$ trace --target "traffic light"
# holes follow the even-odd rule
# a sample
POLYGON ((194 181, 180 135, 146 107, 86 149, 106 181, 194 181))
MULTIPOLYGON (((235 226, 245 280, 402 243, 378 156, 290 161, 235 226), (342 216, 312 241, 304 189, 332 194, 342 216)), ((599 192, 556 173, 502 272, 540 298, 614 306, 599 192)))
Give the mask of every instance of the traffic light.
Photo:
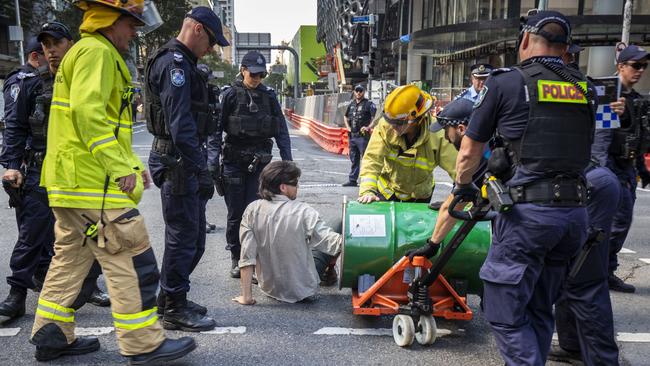
POLYGON ((373 50, 369 52, 368 65, 368 74, 371 75, 375 75, 377 63, 377 52, 373 50))

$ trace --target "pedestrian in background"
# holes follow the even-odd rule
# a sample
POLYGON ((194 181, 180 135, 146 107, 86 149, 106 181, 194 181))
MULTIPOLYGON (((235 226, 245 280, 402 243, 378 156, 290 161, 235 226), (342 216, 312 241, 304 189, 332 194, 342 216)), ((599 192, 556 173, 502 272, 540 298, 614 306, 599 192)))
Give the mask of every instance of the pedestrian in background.
POLYGON ((360 164, 366 149, 370 136, 370 125, 376 112, 376 108, 374 104, 365 97, 365 88, 361 85, 357 85, 354 89, 353 98, 348 106, 344 116, 344 122, 345 126, 348 131, 349 149, 349 155, 352 165, 348 181, 341 186, 346 187, 356 187, 360 169, 360 164))

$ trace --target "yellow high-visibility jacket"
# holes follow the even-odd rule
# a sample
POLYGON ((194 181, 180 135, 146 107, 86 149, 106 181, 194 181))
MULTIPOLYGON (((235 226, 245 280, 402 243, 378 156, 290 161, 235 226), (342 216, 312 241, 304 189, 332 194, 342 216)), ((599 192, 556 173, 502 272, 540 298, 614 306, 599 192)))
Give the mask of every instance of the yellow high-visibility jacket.
POLYGON ((105 178, 109 175, 109 183, 105 198, 104 208, 109 209, 131 207, 136 207, 142 195, 143 189, 141 174, 145 167, 132 149, 131 75, 122 57, 114 46, 100 33, 82 33, 81 38, 65 55, 56 74, 49 120, 47 140, 47 151, 41 175, 41 185, 47 189, 50 207, 101 209, 104 195, 105 178), (115 180, 134 173, 137 177, 137 185, 132 194, 122 193, 115 180), (119 124, 119 131, 116 138, 115 131, 119 124))
POLYGON ((405 137, 397 135, 394 129, 382 118, 370 139, 361 163, 359 196, 371 193, 388 199, 393 195, 400 200, 424 199, 431 196, 435 184, 432 172, 436 166, 441 166, 454 180, 457 149, 445 139, 443 130, 433 133, 429 131, 430 117, 426 117, 421 123, 420 134, 416 141, 410 148, 406 148, 405 137))

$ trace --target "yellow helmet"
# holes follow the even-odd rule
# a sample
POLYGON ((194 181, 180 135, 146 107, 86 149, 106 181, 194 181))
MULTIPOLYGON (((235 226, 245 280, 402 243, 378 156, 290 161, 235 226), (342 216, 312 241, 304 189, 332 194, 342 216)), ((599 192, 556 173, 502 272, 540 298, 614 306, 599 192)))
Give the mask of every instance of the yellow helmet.
POLYGON ((89 10, 89 4, 99 4, 114 9, 123 14, 132 16, 140 22, 143 28, 139 30, 143 35, 155 29, 163 23, 159 13, 153 1, 149 0, 72 0, 72 3, 84 11, 89 10))
POLYGON ((386 121, 392 124, 400 125, 416 121, 421 116, 425 114, 433 105, 433 100, 430 95, 414 85, 401 86, 393 90, 387 97, 384 104, 383 116, 386 121))

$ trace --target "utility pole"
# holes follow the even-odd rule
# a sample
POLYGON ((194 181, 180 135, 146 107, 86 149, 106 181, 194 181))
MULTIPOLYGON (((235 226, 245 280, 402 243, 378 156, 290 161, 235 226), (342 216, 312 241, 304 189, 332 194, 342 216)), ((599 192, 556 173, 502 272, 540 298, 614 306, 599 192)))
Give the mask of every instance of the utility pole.
POLYGON ((367 80, 368 99, 371 100, 372 98, 372 74, 376 65, 371 65, 377 62, 372 59, 374 47, 376 46, 376 42, 374 38, 374 34, 375 14, 369 14, 370 18, 368 23, 369 35, 368 61, 368 82, 367 80))
POLYGON ((541 0, 539 1, 538 10, 542 11, 547 10, 548 6, 548 1, 546 0, 541 0))
POLYGON ((623 26, 621 40, 627 47, 629 44, 629 38, 630 34, 631 22, 633 7, 633 0, 627 0, 624 7, 623 22, 623 26))
MULTIPOLYGON (((395 82, 397 86, 401 85, 401 72, 402 50, 402 44, 400 40, 399 44, 398 59, 397 72, 397 76, 395 82)), ((402 33, 403 21, 403 12, 404 0, 400 0, 400 12, 399 31, 398 33, 401 38, 402 33)))
MULTIPOLYGON (((21 24, 20 11, 19 0, 15 0, 16 16, 16 21, 18 29, 22 30, 21 24)), ((23 41, 24 40, 20 40, 18 41, 19 51, 19 55, 20 63, 21 65, 25 64, 24 54, 23 41)))

